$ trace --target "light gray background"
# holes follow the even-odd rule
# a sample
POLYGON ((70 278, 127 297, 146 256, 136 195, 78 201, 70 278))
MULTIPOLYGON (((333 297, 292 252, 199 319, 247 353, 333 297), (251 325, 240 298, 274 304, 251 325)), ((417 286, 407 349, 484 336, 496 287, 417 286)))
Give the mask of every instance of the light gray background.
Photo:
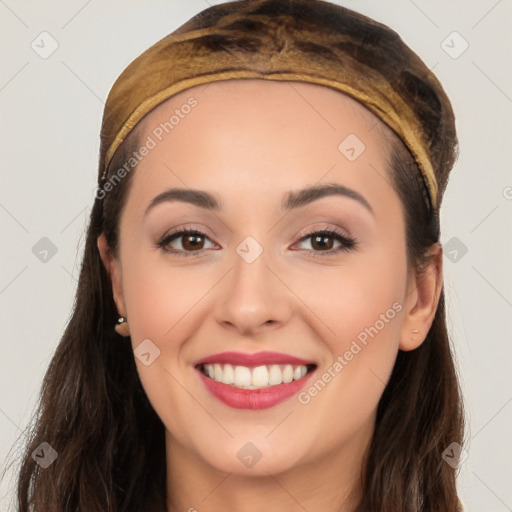
MULTIPOLYGON (((0 0, 0 108, 1 180, 0 199, 1 245, 0 282, 1 339, 2 343, 0 400, 1 462, 30 418, 44 373, 70 314, 83 245, 83 234, 92 203, 97 169, 101 117, 107 93, 120 72, 141 52, 213 2, 204 0, 138 2, 123 0, 74 0, 70 1, 0 0), (58 42, 58 49, 45 60, 30 47, 45 30, 58 42), (50 238, 58 252, 44 263, 31 250, 42 237, 50 238)), ((339 0, 338 3, 357 10, 393 27, 439 77, 455 106, 461 153, 447 189, 442 210, 442 241, 458 261, 445 257, 445 281, 450 329, 454 340, 467 411, 469 456, 460 468, 459 487, 467 511, 500 512, 512 510, 512 393, 511 378, 512 276, 510 271, 512 220, 512 176, 510 170, 512 138, 511 0, 392 0, 339 0), (457 31, 470 46, 457 58, 451 58, 463 48, 464 41, 451 33, 457 31), (464 255, 461 244, 468 248, 464 255)), ((0 488, 0 511, 11 510, 14 481, 10 472, 0 488)))

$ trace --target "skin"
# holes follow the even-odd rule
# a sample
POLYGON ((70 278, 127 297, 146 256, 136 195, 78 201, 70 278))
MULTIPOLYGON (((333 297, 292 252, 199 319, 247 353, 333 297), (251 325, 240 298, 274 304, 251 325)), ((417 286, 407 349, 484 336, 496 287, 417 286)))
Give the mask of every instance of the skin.
MULTIPOLYGON (((429 270, 422 276, 407 268, 404 215, 387 171, 391 131, 361 104, 338 92, 318 85, 257 80, 232 80, 191 88, 164 102, 143 119, 138 129, 144 138, 193 95, 199 103, 138 165, 120 222, 119 254, 112 256, 102 235, 98 240, 99 251, 112 280, 114 298, 120 315, 126 317, 134 349, 148 337, 162 352, 149 367, 135 359, 143 387, 166 429, 168 510, 218 511, 224 509, 249 511, 351 510, 361 491, 359 481, 364 453, 372 437, 377 405, 391 373, 398 350, 415 350, 424 340, 434 318, 442 286, 441 245, 432 246, 429 270), (303 406, 295 396, 269 409, 259 411, 232 409, 207 392, 193 364, 201 358, 222 351, 276 351, 316 361, 318 377, 328 370, 339 355, 343 355, 362 331, 374 324, 396 302, 403 307, 321 391, 303 406), (373 213, 355 200, 344 196, 326 196, 287 214, 279 208, 286 192, 324 183, 337 183, 356 191, 370 203, 373 213), (206 233, 199 256, 184 257, 167 253, 156 244, 166 234, 185 225, 206 233), (144 214, 153 197, 172 187, 199 189, 217 195, 223 208, 215 213, 181 201, 163 202, 144 214), (325 229, 336 229, 358 241, 356 249, 323 256, 341 243, 330 237, 324 249, 304 234, 325 229), (338 150, 339 145, 351 132, 364 142, 366 150, 352 163, 338 150), (236 253, 236 247, 249 235, 263 247, 263 253, 250 265, 236 253), (263 454, 251 469, 242 464, 236 453, 249 441, 263 454)), ((191 251, 186 235, 170 243, 176 250, 191 251)))

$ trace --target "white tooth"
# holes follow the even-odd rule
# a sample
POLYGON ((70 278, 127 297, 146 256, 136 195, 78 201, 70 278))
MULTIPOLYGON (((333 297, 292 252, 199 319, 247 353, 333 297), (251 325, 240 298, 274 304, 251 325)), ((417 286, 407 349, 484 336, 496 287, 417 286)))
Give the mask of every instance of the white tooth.
POLYGON ((230 364, 224 364, 215 363, 213 364, 204 364, 204 372, 211 378, 219 382, 227 384, 231 384, 237 387, 248 389, 258 389, 283 383, 289 383, 294 380, 298 380, 306 375, 307 369, 305 365, 293 366, 288 364, 282 367, 275 364, 267 366, 263 365, 257 367, 251 368, 243 366, 234 366, 230 364))
POLYGON ((215 365, 214 363, 214 379, 219 382, 222 382, 223 372, 222 367, 220 364, 216 363, 215 365))
POLYGON ((283 370, 282 373, 282 382, 285 383, 289 383, 293 381, 293 367, 290 365, 286 365, 283 370))
POLYGON ((277 385, 282 383, 283 379, 283 375, 282 373, 279 365, 271 365, 269 369, 269 385, 277 385))
POLYGON ((264 387, 268 386, 269 382, 269 374, 266 366, 259 366, 253 368, 251 382, 253 386, 260 387, 264 387))
POLYGON ((234 384, 239 387, 245 386, 247 387, 251 385, 251 371, 249 368, 242 366, 236 366, 234 369, 234 384))
POLYGON ((223 371, 222 382, 226 384, 233 384, 234 382, 234 370, 232 365, 230 364, 225 364, 224 367, 223 371))

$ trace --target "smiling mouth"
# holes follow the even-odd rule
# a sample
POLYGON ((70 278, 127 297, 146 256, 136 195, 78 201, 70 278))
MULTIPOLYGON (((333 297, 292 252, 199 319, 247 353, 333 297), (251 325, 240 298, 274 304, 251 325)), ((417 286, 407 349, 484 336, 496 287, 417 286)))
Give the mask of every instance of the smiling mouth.
POLYGON ((287 384, 302 379, 308 374, 316 368, 315 364, 300 365, 284 364, 274 364, 255 366, 249 366, 235 365, 220 363, 203 363, 196 366, 198 370, 207 377, 217 382, 229 385, 235 388, 254 390, 268 388, 282 384, 287 384))

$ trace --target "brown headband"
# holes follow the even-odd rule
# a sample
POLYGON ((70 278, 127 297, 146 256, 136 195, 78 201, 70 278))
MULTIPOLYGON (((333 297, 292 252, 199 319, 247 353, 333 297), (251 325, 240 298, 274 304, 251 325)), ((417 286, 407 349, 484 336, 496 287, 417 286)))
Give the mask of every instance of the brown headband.
POLYGON ((397 134, 413 155, 421 173, 433 208, 437 209, 439 201, 439 186, 436 174, 446 175, 453 162, 453 149, 456 142, 453 113, 448 99, 438 81, 416 54, 406 46, 398 35, 386 26, 345 8, 319 0, 243 0, 213 6, 200 13, 137 57, 122 73, 113 85, 106 102, 101 133, 100 180, 106 179, 113 154, 137 123, 149 112, 171 96, 197 85, 220 80, 254 78, 268 80, 299 81, 328 86, 348 95, 363 104, 397 134))

